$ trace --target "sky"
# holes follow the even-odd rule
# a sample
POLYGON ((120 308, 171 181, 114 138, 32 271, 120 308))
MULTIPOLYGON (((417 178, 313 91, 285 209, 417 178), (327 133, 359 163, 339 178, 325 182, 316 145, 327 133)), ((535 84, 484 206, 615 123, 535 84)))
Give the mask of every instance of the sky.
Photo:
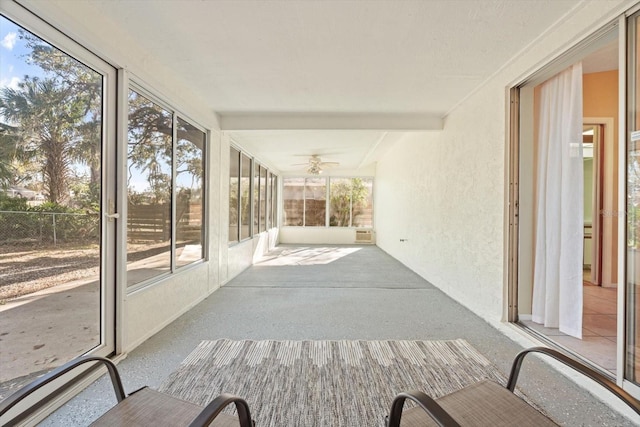
POLYGON ((17 88, 18 83, 24 78, 24 75, 42 75, 40 68, 27 63, 27 55, 29 51, 24 45, 24 41, 19 38, 18 32, 20 27, 4 17, 0 15, 0 89, 6 87, 17 88))

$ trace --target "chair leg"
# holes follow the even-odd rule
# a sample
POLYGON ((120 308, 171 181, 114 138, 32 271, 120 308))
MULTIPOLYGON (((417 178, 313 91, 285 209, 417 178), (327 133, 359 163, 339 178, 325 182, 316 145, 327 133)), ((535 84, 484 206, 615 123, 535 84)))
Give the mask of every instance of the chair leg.
POLYGON ((439 427, 460 427, 458 423, 433 399, 424 393, 419 391, 410 391, 398 394, 392 404, 390 413, 386 420, 386 427, 400 427, 404 403, 406 399, 412 400, 428 414, 436 423, 439 427))
POLYGON ((223 409, 230 404, 234 403, 236 407, 240 424, 240 427, 254 427, 255 425, 251 417, 249 407, 246 401, 239 397, 228 394, 221 394, 206 406, 203 410, 191 423, 188 427, 199 427, 208 426, 223 409))

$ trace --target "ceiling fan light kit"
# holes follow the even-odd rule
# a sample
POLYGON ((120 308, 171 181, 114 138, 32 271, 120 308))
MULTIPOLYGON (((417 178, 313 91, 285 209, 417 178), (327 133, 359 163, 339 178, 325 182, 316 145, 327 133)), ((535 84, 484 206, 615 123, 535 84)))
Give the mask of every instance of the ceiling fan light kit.
MULTIPOLYGON (((306 172, 313 175, 318 175, 323 172, 323 168, 339 166, 339 162, 323 162, 319 156, 320 155, 312 155, 309 159, 307 166, 306 172)), ((298 166, 297 164, 293 166, 298 166)))
POLYGON ((317 164, 313 164, 308 167, 307 171, 309 174, 318 175, 322 173, 323 172, 319 165, 317 164))

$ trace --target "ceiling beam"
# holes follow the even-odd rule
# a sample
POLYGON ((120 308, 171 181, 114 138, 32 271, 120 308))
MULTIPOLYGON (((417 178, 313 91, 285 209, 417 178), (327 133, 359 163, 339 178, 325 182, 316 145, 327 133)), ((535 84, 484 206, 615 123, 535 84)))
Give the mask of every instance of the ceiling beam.
POLYGON ((437 131, 443 129, 443 118, 433 115, 412 113, 404 114, 350 113, 341 114, 330 113, 220 113, 221 131, 251 131, 280 130, 369 130, 392 131, 437 131))
POLYGON ((373 162, 377 161, 399 140, 406 134, 403 132, 384 132, 371 148, 369 150, 360 163, 358 167, 359 169, 367 166, 373 162))

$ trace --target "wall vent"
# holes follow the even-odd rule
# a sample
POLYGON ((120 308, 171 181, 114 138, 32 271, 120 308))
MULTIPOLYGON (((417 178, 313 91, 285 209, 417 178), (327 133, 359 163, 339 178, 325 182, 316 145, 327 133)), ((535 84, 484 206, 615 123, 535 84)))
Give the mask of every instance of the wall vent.
POLYGON ((372 230, 356 230, 355 241, 355 243, 359 243, 363 244, 367 243, 369 244, 373 243, 373 234, 372 230))

